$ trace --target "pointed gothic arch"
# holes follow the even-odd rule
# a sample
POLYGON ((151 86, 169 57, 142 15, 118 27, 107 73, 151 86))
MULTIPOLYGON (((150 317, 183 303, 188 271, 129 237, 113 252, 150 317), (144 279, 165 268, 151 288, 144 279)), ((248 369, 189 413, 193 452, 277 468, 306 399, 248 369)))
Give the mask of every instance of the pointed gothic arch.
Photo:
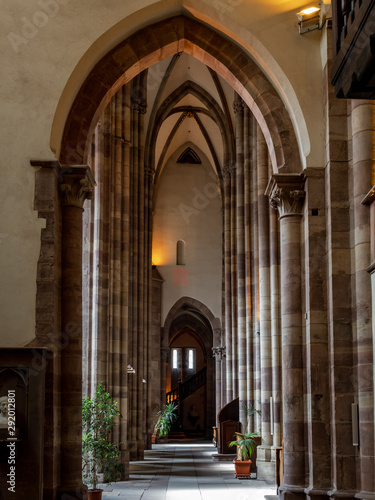
POLYGON ((301 172, 301 164, 297 140, 288 111, 278 93, 265 73, 244 50, 227 37, 199 21, 181 15, 164 20, 140 30, 126 39, 105 55, 92 69, 77 94, 66 121, 63 134, 59 159, 61 163, 68 164, 85 163, 91 134, 99 116, 110 99, 119 88, 149 66, 165 58, 184 51, 194 56, 219 74, 235 89, 248 105, 260 125, 268 146, 274 172, 282 169, 286 172, 301 172))

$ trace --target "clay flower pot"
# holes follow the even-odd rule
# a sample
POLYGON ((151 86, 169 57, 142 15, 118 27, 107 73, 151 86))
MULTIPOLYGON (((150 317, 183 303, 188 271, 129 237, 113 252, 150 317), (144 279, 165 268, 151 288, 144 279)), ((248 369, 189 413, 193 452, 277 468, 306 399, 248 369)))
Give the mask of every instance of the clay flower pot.
POLYGON ((97 489, 93 490, 88 490, 88 500, 101 500, 102 498, 102 494, 103 490, 101 489, 97 489))
POLYGON ((250 477, 250 470, 252 461, 250 460, 240 460, 234 459, 233 461, 235 468, 235 476, 238 477, 250 477))

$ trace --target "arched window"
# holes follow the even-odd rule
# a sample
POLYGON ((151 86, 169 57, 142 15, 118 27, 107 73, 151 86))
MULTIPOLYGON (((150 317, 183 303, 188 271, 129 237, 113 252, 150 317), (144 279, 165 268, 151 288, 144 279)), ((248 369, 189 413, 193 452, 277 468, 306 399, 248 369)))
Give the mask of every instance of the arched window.
POLYGON ((177 369, 178 367, 178 351, 177 349, 173 349, 172 352, 172 369, 177 369))
POLYGON ((186 245, 184 241, 183 240, 179 240, 177 241, 176 256, 176 265, 184 265, 186 264, 185 259, 185 249, 186 245))

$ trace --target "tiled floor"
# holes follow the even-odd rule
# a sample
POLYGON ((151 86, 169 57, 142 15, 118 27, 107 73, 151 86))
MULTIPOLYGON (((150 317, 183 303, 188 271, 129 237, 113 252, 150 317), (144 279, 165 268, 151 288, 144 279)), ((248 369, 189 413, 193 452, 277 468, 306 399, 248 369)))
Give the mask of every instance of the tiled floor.
POLYGON ((114 483, 110 486, 104 486, 103 500, 112 500, 124 498, 129 500, 264 500, 264 495, 275 495, 275 487, 254 479, 246 480, 240 480, 234 477, 234 465, 230 462, 214 462, 210 456, 217 451, 210 442, 181 442, 153 445, 153 450, 145 452, 145 460, 140 462, 131 462, 130 467, 130 481, 114 483))

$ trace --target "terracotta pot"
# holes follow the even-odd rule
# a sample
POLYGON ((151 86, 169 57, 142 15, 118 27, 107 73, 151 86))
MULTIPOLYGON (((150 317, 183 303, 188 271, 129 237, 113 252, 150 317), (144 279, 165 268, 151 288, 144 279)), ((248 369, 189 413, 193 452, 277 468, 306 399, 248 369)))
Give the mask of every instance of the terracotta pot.
POLYGON ((235 466, 235 473, 236 477, 250 477, 250 474, 251 460, 240 460, 234 459, 233 462, 235 466))
POLYGON ((101 489, 98 489, 94 490, 88 490, 88 500, 101 500, 102 498, 102 494, 103 490, 101 489))

